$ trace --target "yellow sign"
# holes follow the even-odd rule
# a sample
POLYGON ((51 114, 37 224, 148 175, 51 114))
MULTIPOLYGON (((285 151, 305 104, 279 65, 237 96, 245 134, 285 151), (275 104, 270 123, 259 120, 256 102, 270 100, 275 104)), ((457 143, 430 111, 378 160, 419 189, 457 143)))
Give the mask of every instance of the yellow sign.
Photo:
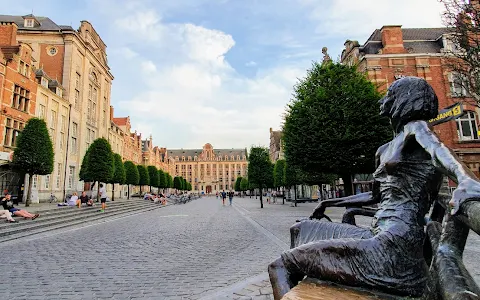
POLYGON ((438 115, 434 118, 428 121, 431 125, 435 125, 449 121, 460 117, 464 114, 463 107, 460 103, 457 103, 444 109, 440 111, 438 115))

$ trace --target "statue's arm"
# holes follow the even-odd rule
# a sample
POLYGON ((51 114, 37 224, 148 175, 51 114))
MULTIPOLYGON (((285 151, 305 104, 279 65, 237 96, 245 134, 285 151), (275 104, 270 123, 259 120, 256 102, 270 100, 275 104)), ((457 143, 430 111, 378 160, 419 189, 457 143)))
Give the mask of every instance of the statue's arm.
POLYGON ((451 179, 456 182, 458 185, 452 196, 452 200, 450 204, 453 208, 451 213, 454 214, 459 210, 461 204, 467 200, 476 199, 480 199, 480 182, 471 170, 460 160, 458 156, 442 143, 429 127, 425 121, 416 121, 406 125, 406 131, 410 134, 414 135, 416 140, 431 156, 435 166, 439 169, 451 179))

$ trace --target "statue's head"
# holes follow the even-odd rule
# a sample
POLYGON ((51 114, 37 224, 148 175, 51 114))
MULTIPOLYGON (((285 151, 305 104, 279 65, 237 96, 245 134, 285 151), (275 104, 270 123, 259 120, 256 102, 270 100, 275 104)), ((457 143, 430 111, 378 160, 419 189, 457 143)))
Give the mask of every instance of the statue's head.
POLYGON ((328 49, 327 47, 323 47, 322 49, 322 53, 325 54, 327 53, 328 49))
POLYGON ((393 126, 397 129, 411 121, 418 120, 429 120, 437 116, 438 112, 438 99, 432 87, 424 79, 416 77, 404 77, 394 82, 388 89, 386 96, 380 100, 380 114, 389 117, 391 120, 393 126))

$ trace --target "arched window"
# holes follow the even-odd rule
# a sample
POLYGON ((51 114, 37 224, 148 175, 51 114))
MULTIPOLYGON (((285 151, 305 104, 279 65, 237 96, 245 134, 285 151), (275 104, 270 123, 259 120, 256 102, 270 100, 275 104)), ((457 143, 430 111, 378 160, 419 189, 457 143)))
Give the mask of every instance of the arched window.
POLYGON ((175 158, 176 161, 179 161, 179 157, 177 155, 175 158))
POLYGON ((234 161, 235 159, 233 155, 231 155, 231 160, 234 161))
POLYGON ((185 156, 182 156, 182 161, 185 161, 185 156))
POLYGON ((476 116, 475 112, 471 111, 467 111, 464 115, 456 120, 457 126, 457 130, 458 136, 460 141, 463 141, 478 140, 478 128, 477 123, 476 116))
POLYGON ((194 156, 194 161, 197 161, 197 156, 194 156))
POLYGON ((225 161, 228 161, 228 157, 229 156, 225 155, 225 161))

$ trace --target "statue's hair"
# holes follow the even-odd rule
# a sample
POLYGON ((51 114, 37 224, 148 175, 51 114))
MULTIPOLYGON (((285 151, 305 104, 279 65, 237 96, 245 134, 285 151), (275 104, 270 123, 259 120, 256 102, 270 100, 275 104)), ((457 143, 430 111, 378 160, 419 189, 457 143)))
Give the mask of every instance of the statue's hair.
POLYGON ((394 101, 390 113, 391 120, 392 118, 398 126, 402 126, 411 121, 420 120, 429 120, 437 116, 438 112, 438 99, 433 89, 424 78, 412 77, 404 77, 394 82, 388 89, 389 97, 392 97, 394 101))

